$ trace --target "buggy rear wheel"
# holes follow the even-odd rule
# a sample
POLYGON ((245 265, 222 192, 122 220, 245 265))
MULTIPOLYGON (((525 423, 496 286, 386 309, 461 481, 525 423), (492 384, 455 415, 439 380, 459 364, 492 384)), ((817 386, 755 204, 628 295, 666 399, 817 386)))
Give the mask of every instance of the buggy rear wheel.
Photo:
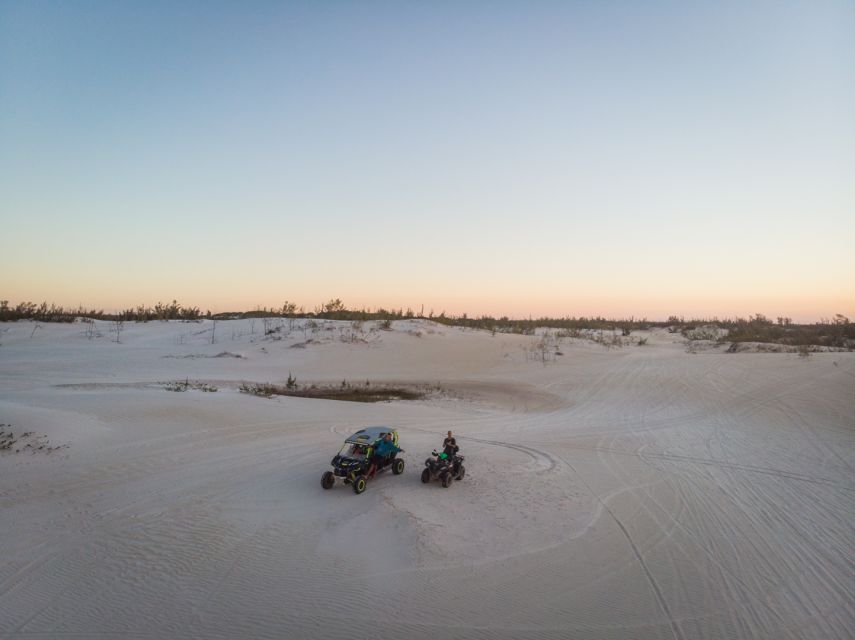
POLYGON ((367 485, 366 478, 363 476, 358 476, 354 481, 352 485, 354 493, 361 494, 365 490, 367 485))
POLYGON ((395 459, 392 464, 392 468, 393 474, 398 475, 403 474, 405 464, 403 459, 395 459))
POLYGON ((429 483, 431 479, 431 474, 429 469, 426 468, 422 471, 421 476, 421 482, 424 483, 429 483))
POLYGON ((335 480, 334 474, 330 471, 326 471, 322 476, 321 485, 323 489, 327 490, 333 487, 335 480))

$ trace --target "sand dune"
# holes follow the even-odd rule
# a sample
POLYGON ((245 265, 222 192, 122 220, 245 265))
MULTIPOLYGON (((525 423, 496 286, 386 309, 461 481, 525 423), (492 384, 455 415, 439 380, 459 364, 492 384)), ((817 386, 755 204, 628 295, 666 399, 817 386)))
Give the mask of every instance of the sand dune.
POLYGON ((0 637, 278 638, 399 637, 422 638, 851 638, 855 619, 855 362, 854 354, 688 353, 671 333, 652 332, 647 345, 608 350, 583 340, 561 344, 562 355, 545 364, 529 356, 534 338, 465 331, 416 320, 394 323, 392 332, 330 321, 312 329, 299 320, 266 336, 259 321, 218 322, 212 344, 210 322, 127 324, 116 343, 107 323, 99 324, 100 336, 89 338, 82 325, 3 324, 0 339, 0 420, 6 433, 32 433, 51 450, 0 450, 0 637), (341 485, 324 492, 319 479, 345 434, 372 423, 398 427, 407 467, 403 476, 381 475, 359 496, 341 485), (284 383, 290 372, 303 384, 389 382, 438 385, 443 391, 420 401, 367 404, 296 398, 257 398, 237 392, 240 381, 284 383), (423 461, 449 428, 458 434, 469 474, 448 489, 418 481, 423 461), (217 393, 164 391, 163 382, 201 380, 218 388, 217 393))

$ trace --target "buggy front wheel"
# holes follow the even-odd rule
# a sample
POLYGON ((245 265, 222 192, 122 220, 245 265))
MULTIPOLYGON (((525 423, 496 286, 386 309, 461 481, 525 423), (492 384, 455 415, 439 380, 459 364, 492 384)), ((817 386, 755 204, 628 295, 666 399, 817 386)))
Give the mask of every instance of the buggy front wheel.
POLYGON ((326 471, 322 476, 321 485, 325 490, 331 489, 333 487, 335 480, 334 474, 330 471, 326 471))
POLYGON ((392 468, 393 474, 398 475, 403 474, 405 464, 403 459, 395 459, 392 464, 392 468))
POLYGON ((359 494, 365 491, 367 484, 365 476, 358 476, 354 481, 352 485, 354 493, 359 494))

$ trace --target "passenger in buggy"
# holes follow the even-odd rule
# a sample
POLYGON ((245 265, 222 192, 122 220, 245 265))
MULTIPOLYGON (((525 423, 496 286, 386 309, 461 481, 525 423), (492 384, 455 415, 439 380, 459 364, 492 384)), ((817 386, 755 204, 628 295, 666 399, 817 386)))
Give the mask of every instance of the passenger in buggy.
POLYGON ((371 465, 368 471, 368 478, 373 478, 377 471, 385 462, 388 457, 395 453, 403 452, 404 450, 398 447, 393 443, 391 434, 387 432, 374 448, 374 454, 372 458, 371 465))

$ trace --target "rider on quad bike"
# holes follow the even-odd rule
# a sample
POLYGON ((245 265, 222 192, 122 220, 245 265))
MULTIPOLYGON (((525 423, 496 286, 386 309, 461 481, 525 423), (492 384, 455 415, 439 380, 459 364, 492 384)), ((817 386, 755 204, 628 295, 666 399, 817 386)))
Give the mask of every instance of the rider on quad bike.
POLYGON ((440 480, 443 487, 449 487, 454 480, 462 480, 465 474, 465 468, 462 463, 465 458, 458 453, 459 449, 452 432, 448 431, 443 443, 443 452, 432 451, 431 457, 425 461, 425 467, 420 478, 423 483, 428 483, 432 480, 440 480))
POLYGON ((456 476, 459 472, 460 462, 462 458, 458 456, 459 448, 453 435, 452 431, 449 430, 446 437, 443 442, 443 452, 453 467, 453 474, 456 476))
POLYGON ((452 457, 459 451, 459 447, 456 443, 456 439, 453 437, 453 433, 449 430, 446 437, 443 442, 443 451, 448 457, 452 457))

